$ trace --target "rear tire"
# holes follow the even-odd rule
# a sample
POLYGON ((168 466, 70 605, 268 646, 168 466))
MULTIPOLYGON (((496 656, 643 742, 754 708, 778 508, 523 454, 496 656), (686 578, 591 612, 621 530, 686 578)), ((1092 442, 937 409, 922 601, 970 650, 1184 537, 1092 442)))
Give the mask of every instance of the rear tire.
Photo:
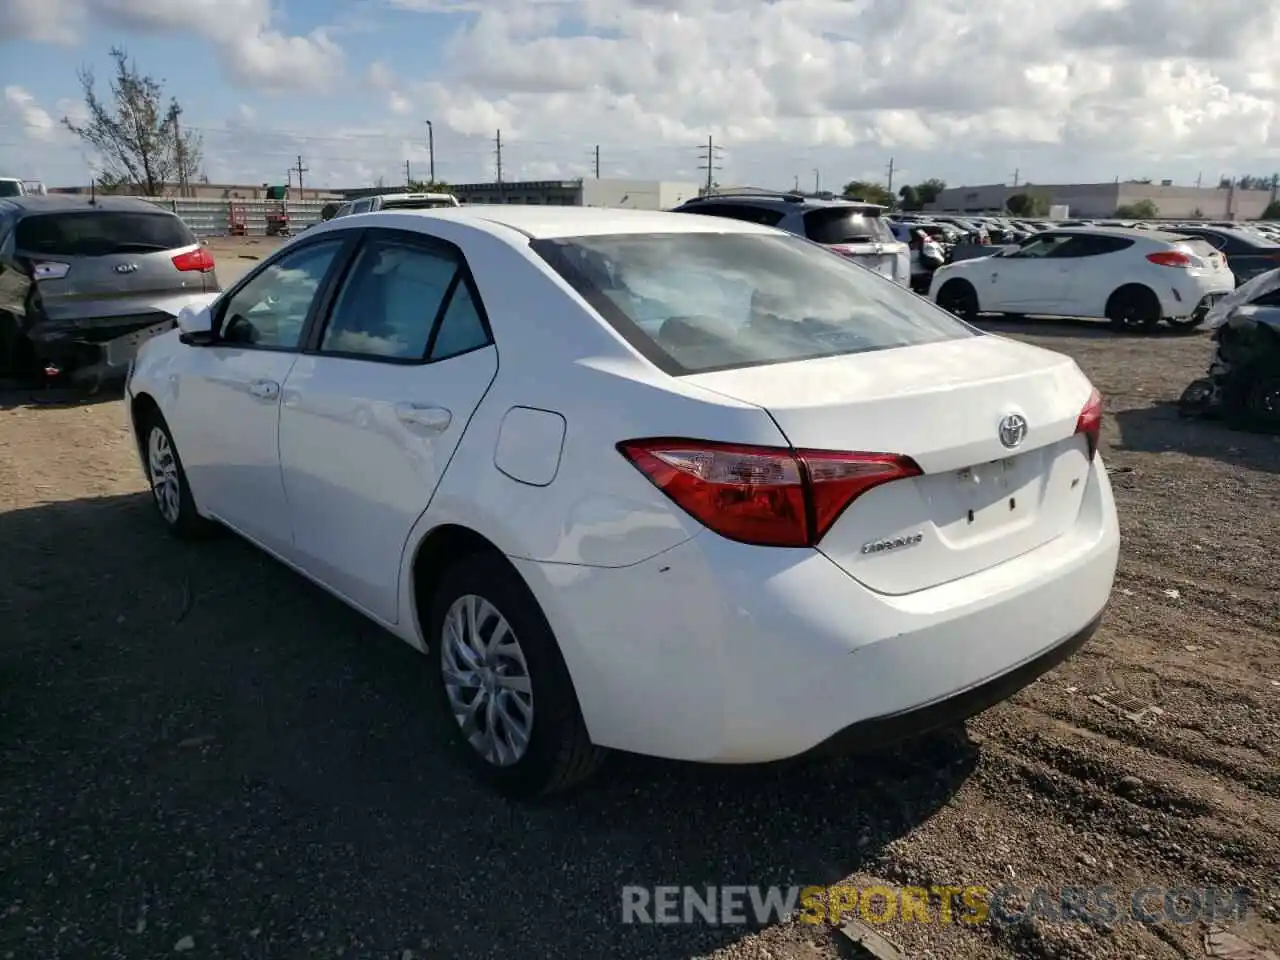
POLYGON ((217 530, 215 524, 200 515, 195 505, 187 478, 167 423, 157 409, 152 411, 144 418, 139 430, 144 462, 153 500, 161 520, 172 535, 185 540, 202 539, 217 530))
POLYGON ((432 600, 426 634, 431 652, 430 661, 443 715, 456 749, 479 779, 511 799, 531 799, 566 790, 591 777, 607 754, 590 742, 569 673, 553 633, 533 595, 503 557, 490 553, 468 556, 444 574, 432 600))
POLYGON ((1111 296, 1106 304, 1105 315, 1115 329, 1122 332, 1150 332, 1162 319, 1163 310, 1157 295, 1147 287, 1138 285, 1130 285, 1119 288, 1111 296))
POLYGON ((976 320, 979 310, 978 296, 972 284, 965 280, 954 279, 945 282, 937 296, 937 305, 968 323, 976 320))

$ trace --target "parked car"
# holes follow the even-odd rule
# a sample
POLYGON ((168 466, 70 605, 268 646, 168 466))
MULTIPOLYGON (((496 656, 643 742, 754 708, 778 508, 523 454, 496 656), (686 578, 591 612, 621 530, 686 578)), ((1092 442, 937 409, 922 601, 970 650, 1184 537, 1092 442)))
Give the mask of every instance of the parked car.
POLYGON ((195 296, 219 291, 214 258, 179 217, 146 201, 130 198, 63 196, 25 196, 0 199, 0 366, 9 376, 24 379, 44 375, 97 381, 124 374, 140 343, 174 327, 176 315, 195 296))
POLYGON ((1246 229, 1221 227, 1179 226, 1172 230, 1179 235, 1200 238, 1224 255, 1237 283, 1243 283, 1256 276, 1274 269, 1280 266, 1280 243, 1246 229))
POLYGON ((697 762, 749 763, 890 741, 958 720, 1008 696, 1078 649, 1094 630, 1111 591, 1120 543, 1114 503, 1098 447, 1103 401, 1070 357, 975 330, 904 289, 802 239, 760 224, 663 212, 511 205, 369 215, 332 220, 301 235, 139 353, 125 402, 162 524, 184 538, 224 523, 428 655, 434 695, 463 756, 491 784, 518 797, 544 793, 584 779, 608 748, 697 762))
POLYGON ((1150 330, 1163 319, 1174 328, 1191 328, 1202 322, 1211 304, 1234 288, 1235 280, 1223 257, 1204 241, 1161 232, 1092 227, 1054 229, 1038 234, 1016 246, 1001 248, 991 256, 951 263, 935 272, 929 294, 940 306, 966 319, 981 313, 996 313, 1108 318, 1119 330, 1150 330))
POLYGON ((712 216, 771 226, 806 238, 829 248, 847 258, 904 286, 910 286, 911 271, 909 249, 892 232, 883 207, 858 201, 808 198, 803 195, 755 191, 716 194, 692 199, 675 208, 676 212, 712 216))
POLYGON ((438 192, 419 192, 417 193, 389 194, 361 198, 342 204, 333 215, 334 218, 360 213, 375 212, 386 209, 431 209, 461 206, 455 195, 438 192))

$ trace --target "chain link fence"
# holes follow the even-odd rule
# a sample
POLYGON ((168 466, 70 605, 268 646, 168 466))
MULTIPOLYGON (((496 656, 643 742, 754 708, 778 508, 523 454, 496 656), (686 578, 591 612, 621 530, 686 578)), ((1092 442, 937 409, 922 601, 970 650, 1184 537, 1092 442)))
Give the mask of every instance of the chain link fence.
POLYGON ((246 199, 241 200, 141 197, 145 200, 180 216, 198 238, 225 236, 231 234, 231 213, 233 205, 243 213, 246 236, 265 236, 267 231, 267 213, 281 211, 282 204, 288 216, 291 230, 296 233, 321 221, 321 211, 330 200, 297 200, 281 201, 246 199))

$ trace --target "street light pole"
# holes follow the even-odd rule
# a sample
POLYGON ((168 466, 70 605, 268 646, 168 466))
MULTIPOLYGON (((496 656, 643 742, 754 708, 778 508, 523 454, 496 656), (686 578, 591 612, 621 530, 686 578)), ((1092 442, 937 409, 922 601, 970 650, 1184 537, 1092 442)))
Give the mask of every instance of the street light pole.
POLYGON ((432 184, 436 183, 435 176, 434 140, 433 131, 433 125, 431 120, 425 121, 428 131, 429 169, 429 177, 432 184))

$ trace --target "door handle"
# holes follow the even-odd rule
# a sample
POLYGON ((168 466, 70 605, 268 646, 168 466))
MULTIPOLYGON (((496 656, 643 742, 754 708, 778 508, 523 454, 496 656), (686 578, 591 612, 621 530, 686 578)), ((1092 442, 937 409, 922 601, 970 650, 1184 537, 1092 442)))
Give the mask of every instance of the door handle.
POLYGON ((395 408, 397 418, 403 423, 426 429, 431 432, 443 432, 450 425, 452 418, 451 411, 442 407, 405 402, 397 404, 395 408))
POLYGON ((276 399, 279 395, 280 391, 280 385, 274 381, 264 380, 259 380, 250 384, 249 391, 255 397, 266 400, 276 399))

